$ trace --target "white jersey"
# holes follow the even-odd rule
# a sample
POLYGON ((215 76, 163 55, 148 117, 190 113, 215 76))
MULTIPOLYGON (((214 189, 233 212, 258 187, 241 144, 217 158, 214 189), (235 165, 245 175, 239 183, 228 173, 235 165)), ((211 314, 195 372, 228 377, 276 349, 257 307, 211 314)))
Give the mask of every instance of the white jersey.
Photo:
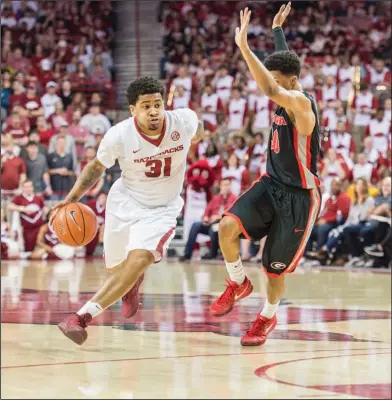
POLYGON ((112 127, 105 135, 98 149, 97 158, 107 169, 113 166, 117 158, 122 171, 121 180, 130 197, 140 205, 150 208, 165 206, 179 198, 183 185, 186 163, 186 158, 191 142, 192 136, 196 133, 198 125, 198 118, 195 112, 189 109, 180 109, 173 111, 166 111, 163 128, 159 137, 155 139, 150 138, 142 133, 134 117, 129 118, 112 127))

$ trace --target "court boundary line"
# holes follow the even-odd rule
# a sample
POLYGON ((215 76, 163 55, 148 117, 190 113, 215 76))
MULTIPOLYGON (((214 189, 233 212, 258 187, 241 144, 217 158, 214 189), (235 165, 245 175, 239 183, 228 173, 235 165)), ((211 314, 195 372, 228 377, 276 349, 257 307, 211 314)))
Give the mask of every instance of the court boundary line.
MULTIPOLYGON (((50 363, 34 364, 10 366, 2 366, 1 369, 10 369, 27 368, 48 366, 65 365, 85 364, 92 363, 100 363, 123 362, 132 361, 155 360, 165 360, 185 358, 212 357, 237 356, 258 355, 281 354, 304 353, 334 352, 340 351, 343 349, 332 349, 322 350, 286 351, 259 352, 237 353, 208 354, 184 355, 180 356, 158 357, 132 358, 119 359, 99 360, 75 361, 56 363, 50 363)), ((369 350, 369 348, 362 348, 358 349, 353 349, 350 351, 360 351, 369 350)), ((372 350, 391 350, 391 348, 373 348, 372 350)), ((344 353, 339 356, 345 355, 349 356, 356 355, 349 353, 344 353)), ((311 357, 303 360, 309 360, 314 359, 311 357)), ((263 367, 259 367, 255 372, 263 367)), ((379 355, 383 353, 375 353, 379 355)), ((294 360, 284 362, 287 363, 294 360)), ((328 356, 331 357, 338 357, 336 356, 328 356)), ((327 357, 319 357, 322 358, 329 358, 327 357)), ((389 352, 384 354, 390 354, 389 352)))

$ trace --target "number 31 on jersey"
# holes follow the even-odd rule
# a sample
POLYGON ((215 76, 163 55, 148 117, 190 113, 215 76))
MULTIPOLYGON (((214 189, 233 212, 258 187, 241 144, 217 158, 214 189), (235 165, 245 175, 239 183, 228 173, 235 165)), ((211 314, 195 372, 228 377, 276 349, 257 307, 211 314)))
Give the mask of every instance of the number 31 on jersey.
POLYGON ((150 178, 154 178, 162 176, 168 177, 171 173, 171 164, 172 160, 171 157, 168 157, 163 160, 152 160, 148 161, 145 165, 150 168, 150 171, 146 172, 145 173, 146 176, 150 178))

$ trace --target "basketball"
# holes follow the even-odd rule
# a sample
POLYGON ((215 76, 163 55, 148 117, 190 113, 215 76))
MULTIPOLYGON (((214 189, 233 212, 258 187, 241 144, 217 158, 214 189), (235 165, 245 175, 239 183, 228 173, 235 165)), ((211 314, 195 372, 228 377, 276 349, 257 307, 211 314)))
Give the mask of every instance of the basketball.
POLYGON ((61 242, 67 245, 75 247, 84 246, 91 242, 97 233, 98 227, 97 218, 93 210, 89 207, 81 203, 72 203, 60 209, 57 214, 53 222, 53 229, 61 242))

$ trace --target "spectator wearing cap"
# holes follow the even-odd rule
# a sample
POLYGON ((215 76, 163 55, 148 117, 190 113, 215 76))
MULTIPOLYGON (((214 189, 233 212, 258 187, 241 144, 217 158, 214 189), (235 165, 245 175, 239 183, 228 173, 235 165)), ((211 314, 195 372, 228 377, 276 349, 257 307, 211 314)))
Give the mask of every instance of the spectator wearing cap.
POLYGON ((27 170, 26 174, 28 179, 32 181, 34 187, 34 191, 38 194, 45 192, 47 195, 51 195, 52 191, 50 183, 50 179, 48 171, 47 159, 43 154, 39 152, 38 144, 34 141, 30 141, 26 147, 27 152, 24 160, 26 164, 27 170))
POLYGON ((30 120, 30 125, 35 125, 38 117, 44 115, 44 109, 41 102, 39 95, 37 93, 37 89, 35 83, 28 83, 26 94, 22 98, 21 103, 21 107, 20 111, 21 115, 26 117, 30 120))
POLYGON ((92 104, 89 109, 89 113, 83 116, 80 121, 80 125, 90 128, 92 133, 98 126, 104 134, 111 126, 109 119, 105 115, 100 112, 100 108, 98 105, 92 104))
POLYGON ((48 163, 51 185, 53 192, 51 199, 54 200, 63 200, 72 188, 74 180, 73 178, 74 172, 73 173, 74 166, 72 156, 71 154, 66 152, 66 137, 63 135, 58 135, 56 142, 54 143, 55 149, 48 154, 48 163))
POLYGON ((45 118, 47 118, 52 114, 55 112, 55 107, 56 103, 60 101, 61 103, 61 98, 56 94, 56 90, 58 85, 53 81, 49 81, 46 85, 46 93, 42 96, 41 101, 42 104, 44 108, 44 113, 45 118))
POLYGON ((74 168, 76 166, 77 156, 75 142, 75 140, 73 136, 69 134, 68 130, 69 124, 65 121, 60 127, 60 132, 52 137, 50 140, 49 149, 49 153, 54 152, 57 147, 57 142, 59 138, 63 138, 65 143, 64 146, 64 152, 70 155, 72 159, 72 164, 74 168))
POLYGON ((81 116, 82 116, 80 109, 76 109, 72 114, 72 120, 70 125, 68 129, 68 133, 75 139, 76 147, 77 159, 79 160, 83 159, 85 146, 88 142, 90 137, 90 131, 88 127, 80 125, 81 116))

